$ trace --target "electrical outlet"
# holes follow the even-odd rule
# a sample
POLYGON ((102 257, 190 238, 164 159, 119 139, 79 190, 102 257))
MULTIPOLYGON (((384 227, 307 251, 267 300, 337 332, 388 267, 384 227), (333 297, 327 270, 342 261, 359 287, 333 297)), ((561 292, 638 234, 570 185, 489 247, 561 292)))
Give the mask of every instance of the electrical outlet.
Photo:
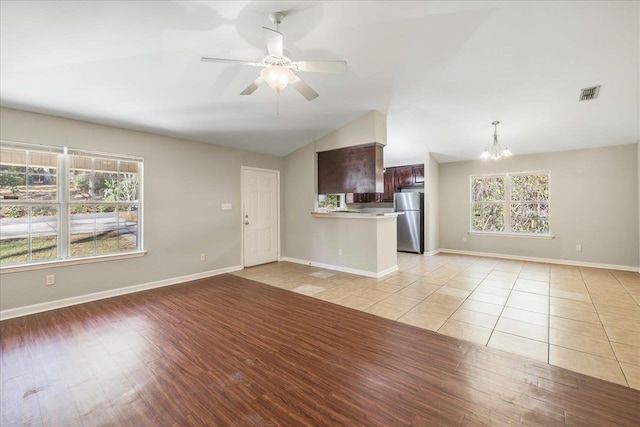
POLYGON ((464 237, 461 239, 463 240, 461 241, 466 243, 467 242, 467 238, 465 237, 464 237))
POLYGON ((342 249, 338 249, 338 255, 341 256, 343 254, 342 249))
POLYGON ((200 256, 200 261, 205 261, 206 259, 206 255, 205 253, 201 253, 200 256))
POLYGON ((51 274, 53 275, 46 275, 45 284, 47 286, 54 285, 55 283, 55 275, 51 274))
POLYGON ((578 244, 576 246, 576 251, 581 252, 582 250, 582 246, 578 244))

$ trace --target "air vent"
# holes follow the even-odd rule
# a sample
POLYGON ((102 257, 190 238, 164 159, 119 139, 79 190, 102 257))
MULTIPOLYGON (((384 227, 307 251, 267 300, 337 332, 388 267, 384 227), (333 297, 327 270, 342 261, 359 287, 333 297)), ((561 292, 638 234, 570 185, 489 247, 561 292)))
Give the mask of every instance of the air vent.
POLYGON ((600 87, 598 84, 598 86, 586 88, 581 89, 581 93, 579 101, 587 101, 595 99, 598 97, 600 87))

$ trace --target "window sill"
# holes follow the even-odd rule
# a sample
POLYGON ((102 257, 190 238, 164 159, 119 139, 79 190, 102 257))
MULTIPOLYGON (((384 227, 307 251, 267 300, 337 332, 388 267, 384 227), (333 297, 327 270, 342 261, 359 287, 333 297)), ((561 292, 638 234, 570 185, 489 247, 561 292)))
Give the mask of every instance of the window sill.
POLYGON ((467 233, 470 235, 484 236, 499 237, 520 238, 543 239, 549 240, 555 238, 555 236, 550 234, 525 234, 513 233, 491 232, 481 232, 471 231, 467 233))
POLYGON ((94 256, 82 258, 75 258, 71 259, 50 261, 28 264, 23 264, 11 266, 6 266, 0 267, 0 272, 4 274, 28 271, 76 265, 110 261, 141 257, 146 255, 147 251, 137 251, 135 252, 131 252, 98 256, 94 256))

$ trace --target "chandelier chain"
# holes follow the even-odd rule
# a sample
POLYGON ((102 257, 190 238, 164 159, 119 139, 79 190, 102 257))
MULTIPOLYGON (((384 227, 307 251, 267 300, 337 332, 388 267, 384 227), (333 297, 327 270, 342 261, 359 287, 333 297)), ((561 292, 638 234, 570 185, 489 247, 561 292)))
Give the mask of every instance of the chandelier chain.
POLYGON ((497 125, 501 122, 498 121, 493 121, 492 124, 494 127, 493 142, 490 149, 485 149, 480 158, 486 159, 490 158, 496 160, 497 160, 503 157, 508 157, 512 155, 512 152, 506 146, 503 150, 498 141, 497 125))

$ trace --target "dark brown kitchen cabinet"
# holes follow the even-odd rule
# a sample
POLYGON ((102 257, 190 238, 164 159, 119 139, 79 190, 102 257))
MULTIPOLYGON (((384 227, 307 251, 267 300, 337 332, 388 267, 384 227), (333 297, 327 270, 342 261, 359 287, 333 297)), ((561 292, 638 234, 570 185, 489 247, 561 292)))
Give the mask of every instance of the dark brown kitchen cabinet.
POLYGON ((409 166, 402 166, 394 168, 396 177, 396 187, 424 187, 424 165, 411 165, 409 166))
POLYGON ((377 197, 377 193, 346 193, 345 199, 346 203, 363 203, 376 202, 378 198, 377 197))
POLYGON ((393 202, 394 193, 398 192, 400 188, 407 187, 424 187, 424 165, 407 165, 409 166, 389 167, 386 168, 384 174, 384 192, 379 199, 383 202, 393 202))
POLYGON ((350 193, 359 194, 383 192, 383 146, 376 143, 364 145, 326 151, 317 153, 317 164, 318 194, 350 193))
POLYGON ((413 166, 413 168, 414 185, 420 185, 420 184, 424 185, 424 166, 422 165, 413 166))
POLYGON ((406 187, 413 186, 414 184, 413 170, 413 166, 403 166, 399 167, 396 167, 396 187, 406 187))
POLYGON ((384 192, 381 197, 381 202, 393 202, 394 194, 397 190, 396 179, 395 168, 386 168, 383 176, 384 180, 384 192))

